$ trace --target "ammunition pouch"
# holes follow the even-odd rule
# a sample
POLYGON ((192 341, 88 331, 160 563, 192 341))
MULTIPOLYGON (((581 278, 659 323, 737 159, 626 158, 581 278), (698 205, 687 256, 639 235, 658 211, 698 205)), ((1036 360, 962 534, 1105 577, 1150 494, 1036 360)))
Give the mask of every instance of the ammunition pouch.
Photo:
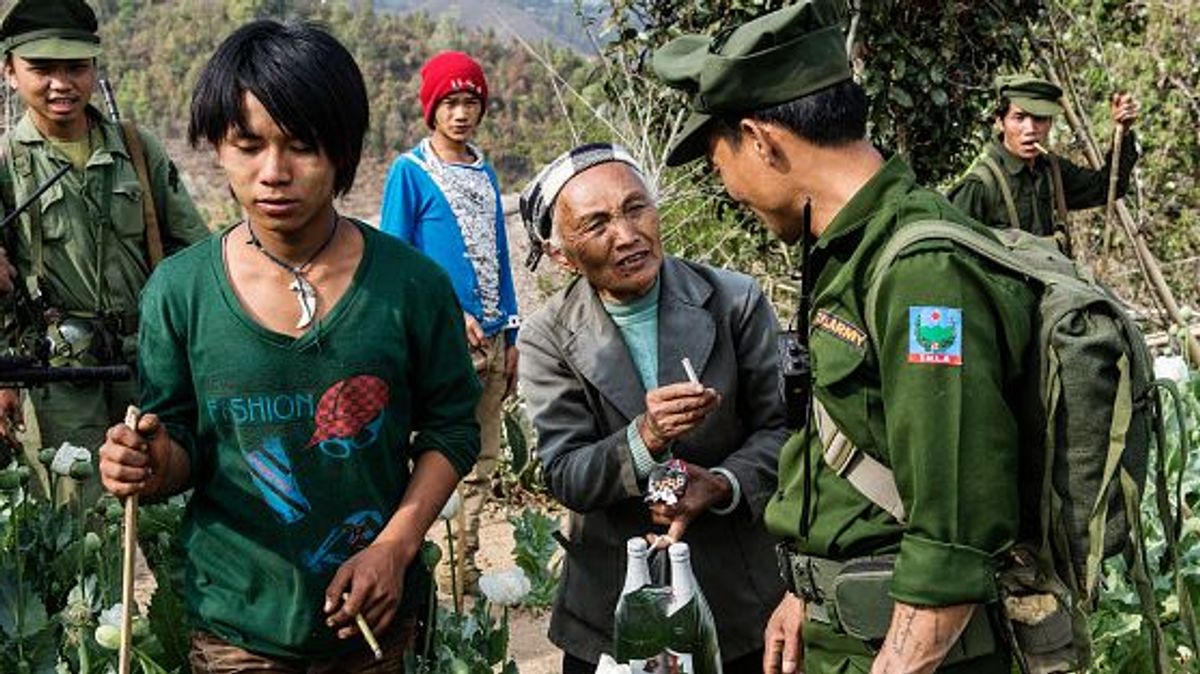
POLYGON ((1086 617, 1074 601, 1070 590, 1053 571, 1046 572, 1032 551, 1023 546, 1017 546, 1009 556, 1008 563, 997 577, 1001 600, 1001 619, 1005 637, 1025 674, 1051 674, 1077 671, 1088 658, 1085 646, 1088 642, 1086 617))
POLYGON ((128 346, 134 346, 128 338, 137 332, 137 314, 101 313, 47 311, 46 324, 46 336, 49 347, 49 364, 53 366, 100 366, 126 364, 132 359, 128 346))
MULTIPOLYGON (((781 544, 776 551, 786 588, 805 601, 806 620, 827 624, 862 642, 874 653, 881 646, 890 626, 894 603, 889 593, 895 560, 895 555, 862 557, 843 562, 794 553, 786 544, 781 544)), ((1000 644, 990 618, 991 611, 981 606, 976 609, 962 635, 943 660, 942 665, 952 665, 996 652, 1000 644)))

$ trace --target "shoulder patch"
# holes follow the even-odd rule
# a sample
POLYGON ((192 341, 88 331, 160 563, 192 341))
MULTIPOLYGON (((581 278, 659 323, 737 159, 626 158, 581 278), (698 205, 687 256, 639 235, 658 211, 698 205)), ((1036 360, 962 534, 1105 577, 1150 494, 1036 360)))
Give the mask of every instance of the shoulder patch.
POLYGON ((822 309, 817 311, 813 321, 814 327, 827 333, 858 348, 862 348, 868 339, 865 331, 846 320, 826 310, 822 309))
POLYGON ((913 363, 947 365, 958 366, 962 364, 962 309, 951 307, 919 306, 909 306, 909 345, 908 362, 913 363))

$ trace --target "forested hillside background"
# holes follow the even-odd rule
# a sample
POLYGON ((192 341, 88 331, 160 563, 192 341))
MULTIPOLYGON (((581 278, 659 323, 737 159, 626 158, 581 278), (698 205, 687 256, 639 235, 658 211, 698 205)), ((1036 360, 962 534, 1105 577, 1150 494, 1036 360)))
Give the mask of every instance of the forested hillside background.
MULTIPOLYGON (((438 19, 426 13, 399 14, 371 9, 371 3, 261 0, 174 0, 164 1, 108 0, 98 4, 103 16, 104 65, 112 76, 124 114, 153 127, 166 139, 185 136, 190 95, 201 68, 220 40, 242 23, 257 16, 297 18, 325 23, 346 44, 362 68, 370 94, 371 124, 365 151, 378 157, 406 148, 426 133, 419 102, 419 68, 425 60, 442 49, 467 50, 486 66, 492 96, 479 140, 489 151, 500 174, 508 183, 529 173, 533 160, 543 158, 542 147, 554 147, 557 109, 545 71, 527 52, 498 31, 468 31, 450 14, 438 19)), ((581 57, 561 47, 541 46, 555 69, 571 79, 585 64, 581 57)))

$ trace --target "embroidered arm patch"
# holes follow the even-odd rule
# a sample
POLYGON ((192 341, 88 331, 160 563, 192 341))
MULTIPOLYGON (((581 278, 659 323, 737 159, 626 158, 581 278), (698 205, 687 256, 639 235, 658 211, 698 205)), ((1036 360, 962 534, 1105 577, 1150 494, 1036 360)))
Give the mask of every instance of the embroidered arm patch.
POLYGON ((909 343, 908 362, 914 363, 958 366, 962 364, 962 309, 953 307, 909 306, 909 343))
POLYGON ((867 333, 852 323, 826 310, 822 309, 817 311, 813 321, 813 327, 826 332, 841 340, 861 349, 867 341, 867 333))

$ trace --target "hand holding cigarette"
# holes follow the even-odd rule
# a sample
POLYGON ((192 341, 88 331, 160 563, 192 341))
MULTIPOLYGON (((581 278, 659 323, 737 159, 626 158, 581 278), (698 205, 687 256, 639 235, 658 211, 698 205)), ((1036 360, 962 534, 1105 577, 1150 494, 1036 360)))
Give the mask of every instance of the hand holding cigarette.
MULTIPOLYGON (((361 613, 354 614, 355 624, 371 649, 376 661, 383 660, 383 653, 376 637, 361 613)), ((349 599, 349 593, 344 593, 342 597, 344 602, 349 599)))
POLYGON ((648 450, 655 456, 661 455, 674 440, 701 423, 720 403, 720 394, 712 388, 704 387, 689 359, 683 358, 682 363, 688 381, 658 387, 647 392, 645 400, 646 410, 636 421, 638 431, 648 450))

